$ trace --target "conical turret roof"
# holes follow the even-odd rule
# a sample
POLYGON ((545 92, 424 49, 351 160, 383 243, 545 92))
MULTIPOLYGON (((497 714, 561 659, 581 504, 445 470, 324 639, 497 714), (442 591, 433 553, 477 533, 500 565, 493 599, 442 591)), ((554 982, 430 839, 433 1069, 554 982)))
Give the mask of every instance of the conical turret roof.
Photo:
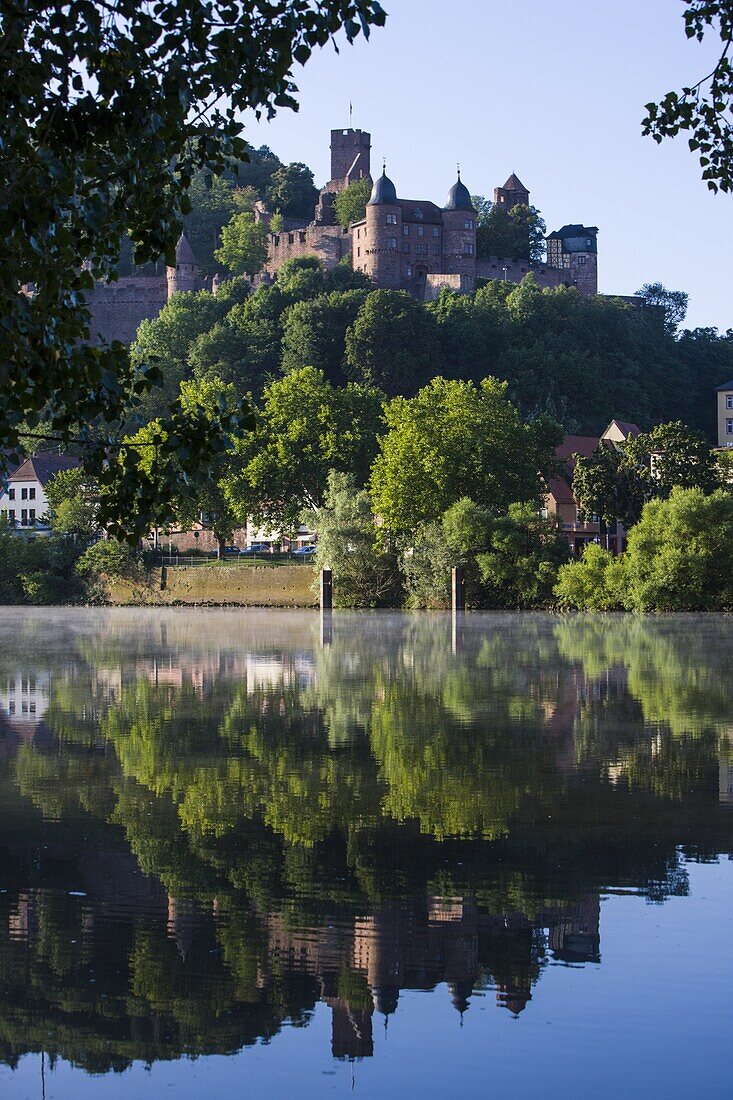
POLYGON ((181 264, 198 266, 196 257, 185 233, 182 233, 177 243, 175 259, 177 266, 181 264))

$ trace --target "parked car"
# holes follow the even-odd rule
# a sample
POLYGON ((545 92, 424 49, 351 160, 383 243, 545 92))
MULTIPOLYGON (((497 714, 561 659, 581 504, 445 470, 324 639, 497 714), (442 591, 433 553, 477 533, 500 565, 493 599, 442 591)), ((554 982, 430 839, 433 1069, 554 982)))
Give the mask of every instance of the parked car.
POLYGON ((265 553, 270 551, 270 547, 269 544, 263 543, 254 543, 249 546, 239 551, 240 555, 251 555, 259 553, 265 553))
POLYGON ((230 546, 223 546, 223 555, 238 555, 240 551, 236 545, 230 546))
POLYGON ((308 557, 314 555, 316 552, 316 546, 312 544, 306 544, 293 551, 293 556, 297 556, 308 557))

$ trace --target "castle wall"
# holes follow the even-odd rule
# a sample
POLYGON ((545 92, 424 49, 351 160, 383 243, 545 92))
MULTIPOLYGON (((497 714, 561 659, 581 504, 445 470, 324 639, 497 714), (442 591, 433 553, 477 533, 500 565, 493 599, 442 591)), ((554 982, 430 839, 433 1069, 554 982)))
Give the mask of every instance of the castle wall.
POLYGON ((91 315, 89 343, 95 344, 117 340, 130 345, 142 320, 155 318, 166 304, 168 297, 168 283, 165 275, 157 276, 129 276, 120 278, 116 283, 96 284, 93 290, 87 293, 86 300, 91 315))
POLYGON ((532 273, 541 287, 546 288, 554 288, 560 286, 570 285, 572 281, 571 271, 565 269, 555 268, 545 264, 533 264, 527 261, 519 261, 497 257, 490 257, 476 260, 476 277, 486 279, 502 279, 514 283, 520 283, 527 273, 532 273))
POLYGON ((447 288, 456 293, 465 294, 473 293, 475 289, 475 279, 469 275, 461 274, 429 274, 426 278, 424 301, 433 301, 437 299, 443 289, 447 288))
POLYGON ((340 226, 321 226, 312 224, 302 229, 269 236, 269 257, 264 269, 273 276, 287 260, 308 256, 315 256, 323 262, 328 270, 334 267, 351 251, 351 234, 340 226))

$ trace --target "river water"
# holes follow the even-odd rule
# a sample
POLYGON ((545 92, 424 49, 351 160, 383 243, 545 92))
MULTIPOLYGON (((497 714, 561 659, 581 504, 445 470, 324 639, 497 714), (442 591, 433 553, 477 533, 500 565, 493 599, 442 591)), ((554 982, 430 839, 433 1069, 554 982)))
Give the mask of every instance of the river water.
POLYGON ((33 610, 0 608, 0 1096, 12 1098, 309 1097, 611 1097, 720 1098, 733 1095, 733 618, 677 617, 319 613, 229 610, 33 610))

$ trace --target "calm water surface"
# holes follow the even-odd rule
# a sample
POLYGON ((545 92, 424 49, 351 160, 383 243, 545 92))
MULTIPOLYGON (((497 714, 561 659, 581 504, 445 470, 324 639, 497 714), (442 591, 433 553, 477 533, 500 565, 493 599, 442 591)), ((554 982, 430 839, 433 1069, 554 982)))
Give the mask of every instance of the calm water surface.
POLYGON ((0 1096, 14 1098, 309 1097, 608 1097, 723 1098, 733 1095, 733 618, 594 617, 413 615, 229 611, 0 611, 0 1096))

